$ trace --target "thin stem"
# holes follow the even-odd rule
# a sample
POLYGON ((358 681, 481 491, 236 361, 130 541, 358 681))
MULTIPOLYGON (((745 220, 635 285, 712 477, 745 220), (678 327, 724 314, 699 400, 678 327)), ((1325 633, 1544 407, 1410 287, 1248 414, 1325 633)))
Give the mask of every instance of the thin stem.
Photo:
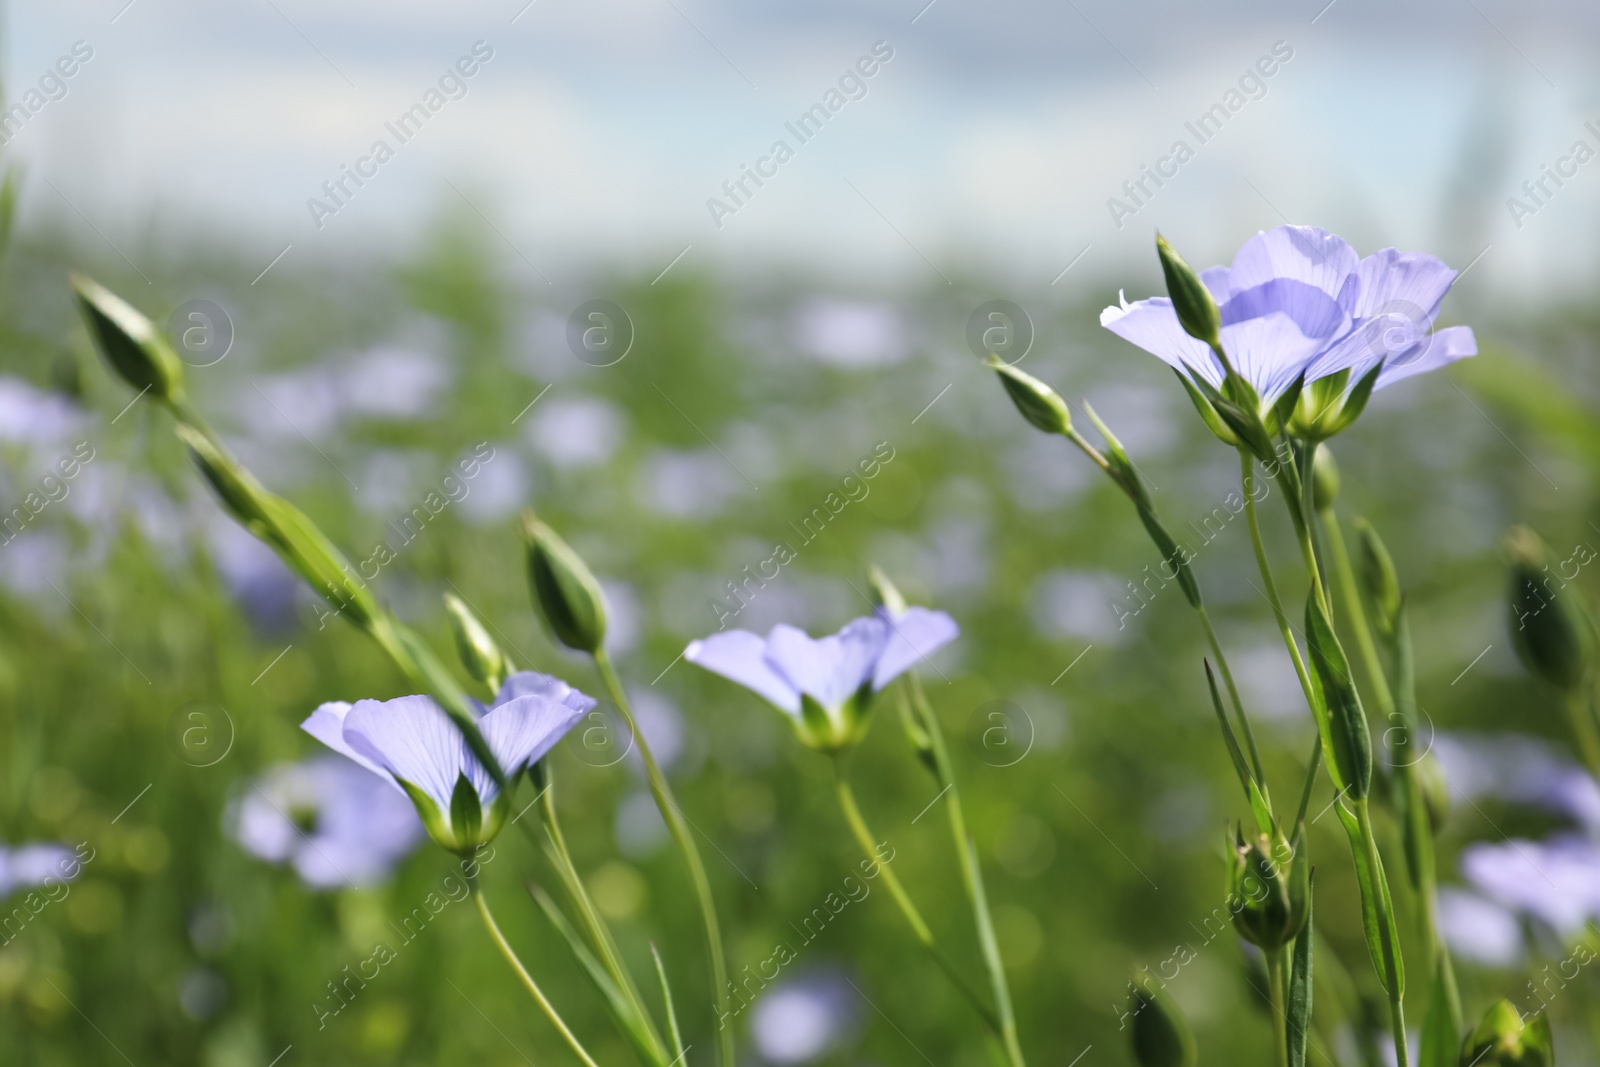
POLYGON ((714 998, 719 1020, 717 1038, 720 1062, 726 1067, 734 1067, 733 1029, 719 1023, 729 1015, 727 972, 720 927, 710 886, 702 861, 685 819, 643 733, 638 727, 622 684, 605 651, 601 648, 592 654, 598 671, 609 694, 623 716, 637 745, 643 761, 650 790, 688 870, 701 913, 710 964, 714 998))
POLYGON ((874 862, 890 893, 911 927, 916 938, 930 953, 953 984, 970 1002, 988 1028, 998 1036, 1003 1036, 1001 1023, 994 1013, 969 986, 958 969, 939 947, 937 940, 889 864, 880 859, 877 852, 877 840, 862 816, 847 778, 842 755, 835 754, 834 760, 837 777, 837 796, 844 815, 858 844, 869 860, 874 862))
POLYGON ((1234 678, 1207 610, 1202 605, 1195 608, 1230 697, 1237 722, 1245 741, 1257 784, 1265 794, 1266 789, 1264 769, 1254 733, 1248 718, 1245 714, 1234 678))
POLYGON ((539 1006, 583 1063, 589 1067, 597 1067, 595 1062, 564 1022, 553 1006, 546 998, 503 935, 490 912, 486 899, 477 884, 475 879, 471 879, 471 886, 478 910, 491 937, 539 1006))
POLYGON ((1298 826, 1304 821, 1321 764, 1322 754, 1322 743, 1320 733, 1313 738, 1312 750, 1308 760, 1307 771, 1300 798, 1294 825, 1298 826))
POLYGON ((1255 500, 1251 492, 1255 459, 1242 447, 1240 453, 1247 523, 1259 571, 1266 586, 1266 592, 1283 640, 1288 651, 1309 706, 1315 706, 1312 684, 1302 655, 1294 639, 1288 619, 1284 612, 1262 538, 1255 500))
POLYGON ((1386 890, 1387 876, 1384 871, 1372 827, 1369 803, 1365 797, 1355 802, 1355 811, 1361 834, 1363 847, 1373 884, 1374 901, 1384 968, 1383 983, 1387 990, 1391 1013, 1391 1028, 1395 1049, 1397 1067, 1408 1067, 1409 1057, 1402 999, 1398 981, 1400 949, 1391 936, 1392 928, 1386 890))
POLYGON ((1337 517, 1330 508, 1319 515, 1333 557, 1334 569, 1341 595, 1347 604, 1346 614, 1381 712, 1387 720, 1396 710, 1395 701, 1364 611, 1351 562, 1337 517))
POLYGON ((978 933, 980 945, 997 1008, 1002 1040, 1009 1060, 1016 1067, 1024 1067, 1024 1060, 1018 1036, 1014 1009, 988 905, 985 885, 974 842, 967 829, 959 790, 956 785, 941 726, 928 701, 919 679, 913 674, 908 674, 904 685, 930 739, 939 785, 948 792, 947 813, 958 856, 963 882, 978 933))
POLYGON ((1280 947, 1265 953, 1274 1040, 1274 1062, 1280 1067, 1288 1067, 1288 1048, 1286 1002, 1283 959, 1284 950, 1280 947))

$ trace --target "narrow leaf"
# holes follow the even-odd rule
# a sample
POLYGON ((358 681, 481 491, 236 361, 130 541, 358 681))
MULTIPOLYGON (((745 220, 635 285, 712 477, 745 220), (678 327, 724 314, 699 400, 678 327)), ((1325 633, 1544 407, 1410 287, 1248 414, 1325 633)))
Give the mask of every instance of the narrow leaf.
MULTIPOLYGON (((1254 805, 1254 800, 1251 795, 1252 777, 1228 720, 1220 697, 1213 671, 1208 660, 1203 660, 1210 693, 1217 718, 1222 731, 1226 747, 1246 795, 1254 805)), ((1262 833, 1270 833, 1270 828, 1261 827, 1262 833)))
POLYGON ((1287 1023, 1288 1061, 1289 1067, 1305 1067, 1312 1008, 1313 983, 1312 979, 1314 928, 1311 920, 1313 911, 1311 895, 1307 895, 1307 922, 1294 943, 1288 995, 1287 1023))
POLYGON ((680 1062, 684 1059, 686 1052, 676 1014, 670 987, 662 959, 653 940, 649 944, 661 988, 672 1047, 676 1057, 674 1063, 680 1062))
POLYGON ((1435 972, 1422 1027, 1418 1067, 1455 1067, 1462 1040, 1460 1008, 1454 994, 1454 979, 1447 952, 1441 947, 1436 956, 1435 972))

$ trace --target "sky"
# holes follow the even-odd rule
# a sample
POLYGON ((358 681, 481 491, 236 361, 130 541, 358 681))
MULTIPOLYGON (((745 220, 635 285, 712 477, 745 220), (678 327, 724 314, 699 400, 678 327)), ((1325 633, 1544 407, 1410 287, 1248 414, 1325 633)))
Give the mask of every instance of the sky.
POLYGON ((955 280, 981 271, 1027 286, 1067 286, 1136 264, 1146 277, 1157 226, 1196 262, 1226 261, 1248 233, 1285 222, 1314 223, 1344 234, 1363 253, 1389 244, 1439 253, 1498 297, 1579 291, 1594 280, 1600 219, 1600 163, 1572 155, 1579 140, 1600 154, 1600 6, 1575 0, 1421 0, 1399 9, 1380 0, 1191 4, 1163 0, 976 3, 966 0, 735 4, 724 0, 229 0, 56 0, 5 7, 3 59, 7 100, 44 104, 9 127, 3 153, 25 166, 25 220, 51 220, 136 262, 148 247, 197 235, 227 242, 262 267, 414 242, 443 211, 480 218, 499 234, 508 263, 532 281, 607 264, 645 272, 792 264, 842 284, 886 279, 955 280), (389 127, 432 92, 437 109, 404 141, 389 127), (1218 105, 1228 119, 1203 142, 1187 125, 1218 105), (789 126, 816 104, 828 121, 804 141, 789 126), (350 167, 368 176, 328 194, 350 167), (768 175, 736 189, 748 166, 768 175), (1545 178, 1536 200, 1521 183, 1545 178), (1541 167, 1568 171, 1559 186, 1541 167))

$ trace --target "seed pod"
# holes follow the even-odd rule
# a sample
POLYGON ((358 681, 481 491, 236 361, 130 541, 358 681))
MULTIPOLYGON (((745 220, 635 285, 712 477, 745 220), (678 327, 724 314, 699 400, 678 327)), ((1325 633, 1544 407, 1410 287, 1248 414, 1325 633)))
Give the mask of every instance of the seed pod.
POLYGON ((534 600, 554 636, 569 648, 592 654, 602 649, 606 630, 606 603, 598 582, 579 556, 549 527, 529 512, 524 516, 523 527, 528 569, 534 600))
POLYGON ((465 668, 474 679, 485 684, 492 690, 498 690, 508 671, 505 656, 490 636, 482 623, 466 604, 457 595, 446 593, 444 599, 454 634, 458 653, 465 668))
POLYGON ((1552 1036, 1548 1016, 1542 1013, 1527 1023, 1509 1000, 1502 999, 1491 1007, 1477 1028, 1463 1042, 1459 1064, 1465 1067, 1553 1067, 1554 1061, 1552 1036))
POLYGON ((1549 573, 1545 548, 1537 534, 1526 526, 1516 526, 1507 534, 1504 544, 1510 564, 1509 623, 1514 647, 1527 670, 1560 688, 1573 693, 1583 685, 1593 661, 1595 646, 1595 623, 1574 591, 1566 588, 1564 580, 1549 573))
POLYGON ((1052 387, 1032 376, 1002 362, 995 356, 990 356, 987 363, 997 373, 1003 386, 1020 413, 1029 424, 1046 433, 1065 434, 1071 430, 1071 414, 1066 402, 1052 387))
POLYGON ((1169 295, 1180 323, 1188 334, 1214 347, 1220 347, 1220 311, 1214 297, 1197 274, 1176 252, 1163 236, 1157 234, 1157 247, 1169 295))
POLYGON ((173 401, 183 399, 183 364, 148 318, 113 293, 83 275, 73 275, 71 283, 95 344, 115 372, 129 385, 142 393, 148 391, 158 400, 173 401))

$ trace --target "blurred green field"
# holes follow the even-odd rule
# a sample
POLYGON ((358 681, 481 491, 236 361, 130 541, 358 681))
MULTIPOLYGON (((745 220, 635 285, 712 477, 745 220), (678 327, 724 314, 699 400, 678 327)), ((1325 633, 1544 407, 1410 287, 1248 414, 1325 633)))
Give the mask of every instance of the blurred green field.
MULTIPOLYGON (((762 631, 782 619, 822 634, 869 610, 864 569, 881 564, 913 599, 954 614, 964 636, 921 674, 951 740, 1016 996, 1031 1063, 1132 1063, 1120 1020, 1130 972, 1197 950, 1168 988, 1195 1027, 1204 1063, 1265 1062, 1271 1030, 1236 937, 1199 932, 1223 897, 1223 823, 1247 816, 1205 692, 1202 636, 1175 588, 1119 619, 1115 610, 1157 558, 1125 500, 1074 451, 1027 428, 962 338, 972 309, 997 296, 1024 306, 1038 331, 1024 367, 1094 406, 1122 436, 1169 522, 1203 545, 1195 566, 1260 728, 1271 780, 1297 784, 1313 731, 1260 595, 1244 524, 1205 523, 1237 484, 1237 458, 1207 435, 1166 369, 1096 325, 1117 290, 1159 292, 1157 271, 1029 292, 997 291, 984 279, 863 293, 783 270, 527 281, 491 231, 447 218, 402 259, 289 260, 266 275, 225 246, 128 248, 149 281, 112 251, 42 231, 21 242, 6 265, 0 371, 49 394, 63 425, 38 439, 0 425, 5 500, 16 502, 80 440, 94 456, 0 557, 0 839, 87 843, 95 853, 77 880, 0 949, 0 1063, 253 1065, 572 1062, 463 905, 450 904, 336 1016, 319 1019, 329 986, 439 887, 454 861, 427 843, 379 887, 321 892, 247 853, 223 830, 226 810, 262 771, 320 748, 297 725, 320 701, 402 695, 403 680, 379 652, 241 542, 183 456, 166 415, 133 395, 96 360, 70 301, 66 272, 84 269, 161 322, 185 300, 214 300, 234 324, 227 358, 189 371, 197 403, 269 486, 296 501, 358 561, 481 441, 496 451, 479 476, 382 569, 374 588, 454 662, 441 595, 455 591, 480 610, 520 661, 599 694, 589 662, 553 645, 532 611, 513 519, 526 503, 564 533, 606 583, 619 617, 614 653, 697 832, 723 916, 735 979, 788 943, 796 952, 777 980, 844 985, 824 1063, 987 1063, 981 1036, 876 886, 808 942, 796 929, 860 863, 831 796, 831 768, 752 695, 677 659, 688 641, 718 628, 717 601, 784 543, 796 556, 728 623, 762 631), (620 363, 591 367, 567 349, 568 315, 593 298, 625 308, 636 336, 620 363), (893 457, 809 542, 795 529, 881 447, 893 457)), ((1516 520, 1535 525, 1557 552, 1595 538, 1600 396, 1593 310, 1501 307, 1466 282, 1445 313, 1477 328, 1484 356, 1382 393, 1356 428, 1332 443, 1345 477, 1341 514, 1369 516, 1393 550, 1411 606, 1425 716, 1442 732, 1511 731, 1569 744, 1552 697, 1521 672, 1509 650, 1497 538, 1516 520)), ((695 1063, 713 1042, 702 947, 689 886, 618 736, 578 729, 551 759, 569 842, 641 976, 652 939, 667 959, 695 1063)), ((946 828, 923 815, 937 793, 886 705, 850 765, 864 807, 920 906, 963 965, 981 973, 946 828)), ((1316 823, 1319 1030, 1344 1063, 1377 1063, 1383 1004, 1366 956, 1346 841, 1331 817, 1316 823)), ((506 932, 603 1065, 633 1062, 596 997, 523 888, 556 883, 538 850, 513 826, 482 874, 506 932)), ((1483 794, 1456 804, 1441 841, 1446 883, 1467 843, 1548 835, 1560 818, 1483 794)), ((1532 929, 1519 968, 1458 964, 1469 1018, 1524 985, 1560 948, 1532 929)), ((1550 1007, 1565 1063, 1580 1063, 1598 978, 1588 973, 1550 1007)), ((1285 516, 1268 507, 1267 531, 1288 600, 1305 594, 1285 516)), ((751 1063, 758 1059, 748 1010, 734 1024, 751 1063)))

